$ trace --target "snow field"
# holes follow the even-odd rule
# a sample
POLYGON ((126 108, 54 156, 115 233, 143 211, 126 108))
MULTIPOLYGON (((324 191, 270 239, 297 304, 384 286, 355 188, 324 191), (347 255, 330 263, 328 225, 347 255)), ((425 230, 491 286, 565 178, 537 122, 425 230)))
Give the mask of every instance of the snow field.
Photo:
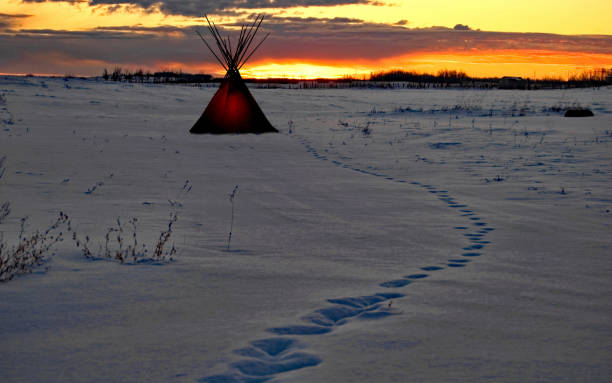
POLYGON ((167 224, 169 212, 176 211, 179 217, 173 239, 179 251, 176 262, 165 265, 122 265, 106 261, 87 261, 67 238, 47 264, 35 273, 1 285, 4 350, 10 351, 0 364, 5 381, 204 381, 208 382, 257 381, 608 381, 610 376, 610 265, 611 183, 610 118, 612 99, 610 89, 530 92, 454 90, 253 90, 254 96, 280 134, 255 136, 191 136, 186 133, 216 89, 107 83, 79 80, 4 78, 0 87, 13 123, 2 122, 0 155, 7 155, 7 173, 0 182, 0 201, 12 201, 13 214, 3 229, 8 240, 16 234, 18 218, 28 214, 31 229, 44 226, 61 210, 69 214, 78 231, 99 240, 118 216, 139 218, 138 239, 151 244, 167 224), (574 104, 591 107, 597 116, 587 119, 563 119, 556 108, 574 104), (230 215, 228 195, 239 184, 231 252, 225 251, 230 215), (189 194, 181 191, 187 179, 193 187, 189 194))

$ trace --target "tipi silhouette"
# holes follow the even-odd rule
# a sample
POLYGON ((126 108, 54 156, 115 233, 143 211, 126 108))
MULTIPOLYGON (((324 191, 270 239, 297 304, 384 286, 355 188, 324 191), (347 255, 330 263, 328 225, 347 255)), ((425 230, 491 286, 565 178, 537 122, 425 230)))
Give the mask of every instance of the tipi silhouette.
POLYGON ((263 20, 263 16, 257 16, 253 24, 242 26, 237 43, 232 46, 230 38, 224 39, 220 34, 215 24, 205 15, 208 25, 208 31, 213 38, 217 48, 216 52, 201 34, 197 32, 201 39, 227 72, 218 89, 201 116, 191 129, 190 133, 200 134, 204 133, 215 134, 261 133, 272 132, 278 132, 269 122, 247 87, 239 72, 243 66, 269 35, 265 36, 255 47, 251 49, 252 42, 263 20))

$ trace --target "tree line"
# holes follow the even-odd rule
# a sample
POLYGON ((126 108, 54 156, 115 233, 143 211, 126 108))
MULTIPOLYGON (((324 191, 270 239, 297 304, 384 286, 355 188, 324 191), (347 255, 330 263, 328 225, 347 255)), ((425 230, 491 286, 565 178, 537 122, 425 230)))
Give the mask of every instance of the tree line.
MULTIPOLYGON (((400 70, 393 70, 370 73, 369 79, 365 77, 361 79, 349 76, 338 79, 312 79, 308 80, 300 79, 271 78, 267 79, 245 79, 245 81, 263 84, 294 84, 309 88, 330 87, 358 87, 423 88, 457 87, 474 88, 529 89, 569 88, 582 87, 594 87, 612 85, 612 69, 600 68, 574 74, 570 74, 566 80, 560 77, 546 77, 537 79, 516 77, 472 77, 459 70, 441 70, 434 74, 400 70)), ((155 72, 145 71, 141 69, 133 71, 127 70, 120 67, 116 67, 111 71, 105 68, 102 75, 103 80, 126 82, 155 83, 198 83, 219 82, 222 78, 216 78, 208 74, 192 74, 179 71, 165 70, 155 72)))
POLYGON ((102 79, 110 81, 145 83, 202 83, 209 82, 214 78, 208 74, 196 74, 184 73, 180 70, 176 71, 166 70, 155 72, 145 71, 142 69, 131 71, 120 67, 116 67, 111 71, 105 68, 103 69, 102 79))

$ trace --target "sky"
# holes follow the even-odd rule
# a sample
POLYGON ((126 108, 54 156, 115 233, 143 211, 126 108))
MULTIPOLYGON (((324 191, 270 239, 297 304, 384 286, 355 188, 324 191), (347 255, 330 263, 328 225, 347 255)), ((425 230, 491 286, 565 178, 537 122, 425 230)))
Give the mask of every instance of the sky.
POLYGON ((433 73, 443 69, 461 70, 472 76, 564 77, 596 68, 612 68, 612 2, 608 0, 517 0, 509 1, 442 0, 92 0, 1 0, 0 5, 0 74, 44 74, 86 76, 100 75, 104 68, 142 69, 152 71, 167 70, 224 75, 223 70, 197 36, 196 31, 206 31, 202 14, 206 13, 222 28, 223 33, 231 36, 258 13, 266 15, 260 36, 270 32, 270 36, 242 70, 244 77, 280 77, 303 78, 356 76, 360 78, 374 72, 396 69, 433 73))

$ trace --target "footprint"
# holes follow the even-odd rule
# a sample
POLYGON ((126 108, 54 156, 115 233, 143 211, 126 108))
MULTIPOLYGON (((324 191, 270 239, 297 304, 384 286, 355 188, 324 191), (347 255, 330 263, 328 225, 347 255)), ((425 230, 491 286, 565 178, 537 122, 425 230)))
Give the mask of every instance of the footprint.
POLYGON ((467 257, 476 257, 481 255, 481 253, 473 252, 469 252, 471 253, 463 253, 462 256, 467 257))
POLYGON ((254 346, 241 349, 234 350, 234 353, 243 356, 258 358, 265 358, 268 356, 274 357, 289 349, 298 345, 297 341, 289 338, 271 338, 267 339, 257 340, 250 343, 254 346))
POLYGON ((391 299, 403 297, 403 294, 395 293, 381 293, 376 295, 357 297, 352 297, 333 299, 328 299, 328 302, 336 304, 345 305, 357 308, 361 308, 365 307, 391 299))
POLYGON ((390 288, 397 288, 405 286, 413 282, 407 279, 397 279, 399 280, 394 280, 381 283, 380 285, 381 287, 390 288))
POLYGON ((425 267, 420 268, 425 271, 434 271, 443 270, 443 267, 435 266, 429 266, 425 267))
POLYGON ((269 381, 271 377, 256 378, 248 377, 235 373, 231 373, 229 374, 209 376, 204 378, 198 379, 198 382, 203 383, 261 383, 269 381))
POLYGON ((321 359, 314 355, 296 352, 273 362, 271 361, 257 360, 253 359, 240 361, 229 365, 245 375, 257 376, 257 377, 273 375, 284 372, 300 369, 306 367, 315 366, 321 363, 321 359))
POLYGON ((421 279, 426 278, 430 275, 426 274, 414 274, 410 275, 404 277, 406 278, 411 279, 421 279))
POLYGON ((293 326, 282 327, 270 328, 266 331, 279 335, 318 335, 328 333, 332 331, 331 327, 312 326, 302 325, 297 325, 293 326))
POLYGON ((360 319, 371 320, 384 318, 392 315, 396 315, 398 312, 390 308, 380 308, 382 309, 376 311, 370 312, 365 312, 358 317, 358 319, 360 319))
POLYGON ((380 293, 375 295, 356 297, 350 297, 327 300, 336 305, 317 310, 303 318, 304 319, 320 326, 329 327, 342 325, 346 323, 346 319, 358 316, 370 319, 383 317, 396 313, 381 307, 380 303, 390 299, 402 297, 404 294, 390 293, 380 293))
POLYGON ((313 335, 324 334, 332 331, 332 326, 346 324, 346 319, 359 316, 364 319, 373 319, 385 317, 397 313, 386 308, 382 308, 380 304, 378 304, 391 299, 403 297, 403 294, 395 293, 379 293, 374 295, 355 297, 348 297, 333 299, 327 301, 336 305, 317 310, 303 318, 304 319, 316 325, 298 325, 270 328, 266 331, 279 335, 313 335))
POLYGON ((247 383, 264 382, 274 378, 274 375, 285 372, 317 365, 321 363, 321 359, 317 356, 302 352, 294 352, 295 349, 304 348, 301 344, 294 339, 286 338, 268 338, 251 342, 251 346, 245 348, 234 350, 234 353, 247 358, 230 364, 230 368, 234 370, 225 374, 209 376, 198 380, 203 383, 215 383, 238 382, 247 383))

